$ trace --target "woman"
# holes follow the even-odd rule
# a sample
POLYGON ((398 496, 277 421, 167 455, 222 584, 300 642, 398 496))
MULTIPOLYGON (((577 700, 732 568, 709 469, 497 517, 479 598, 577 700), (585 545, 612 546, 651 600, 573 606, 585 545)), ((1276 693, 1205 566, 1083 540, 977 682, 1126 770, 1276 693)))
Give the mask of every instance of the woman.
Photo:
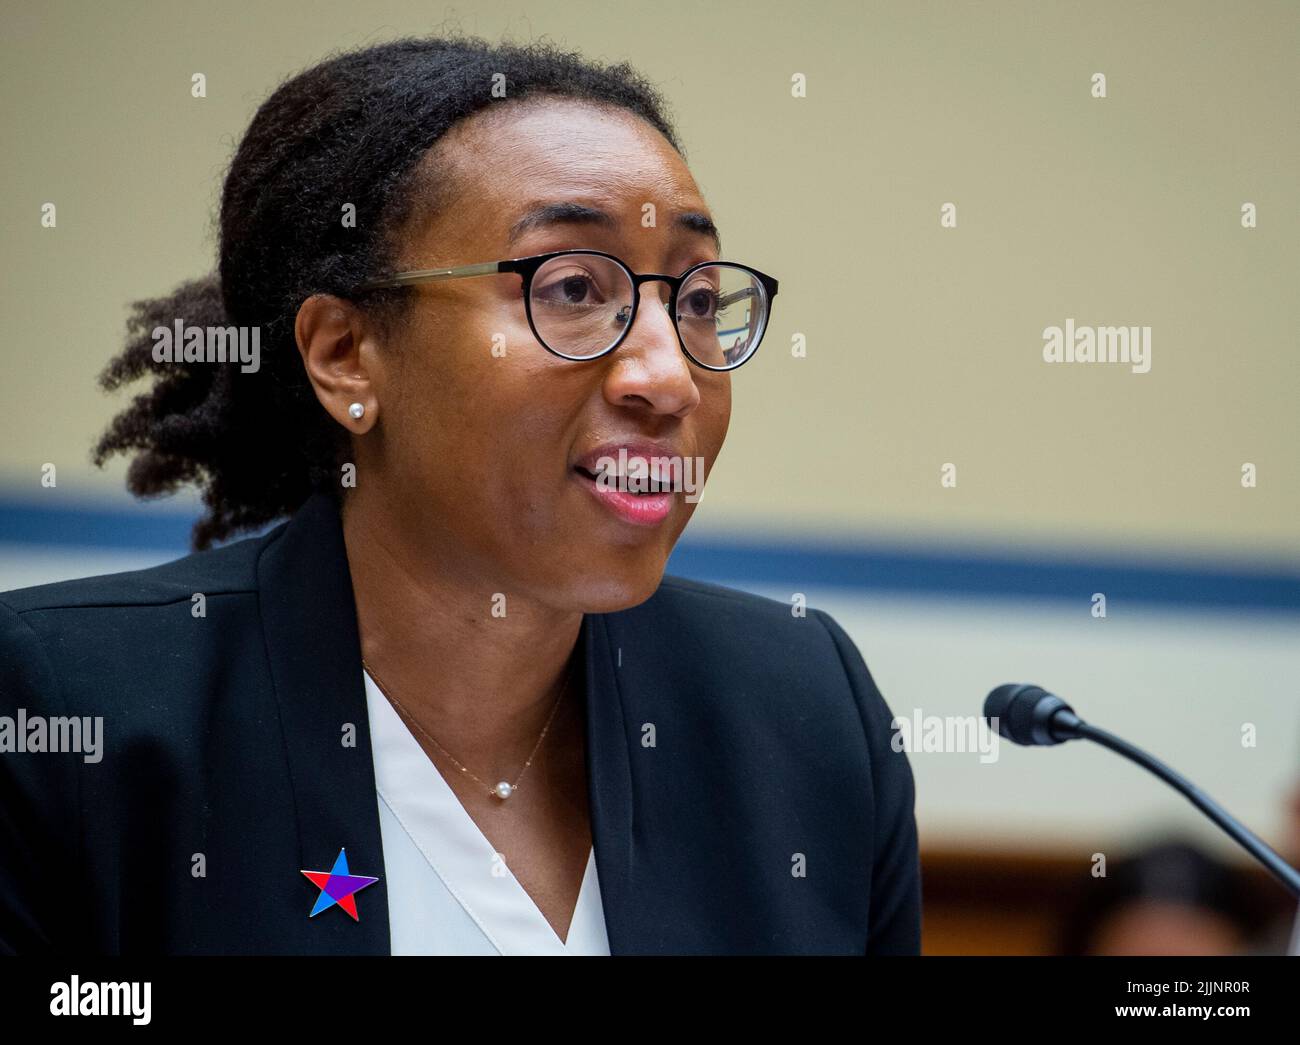
POLYGON ((221 205, 219 274, 136 308, 129 343, 102 378, 108 388, 145 376, 153 382, 103 435, 96 457, 132 452, 129 488, 144 497, 199 483, 208 510, 195 529, 196 554, 157 568, 11 592, 0 599, 6 684, 0 714, 103 724, 102 757, 28 750, 0 758, 0 946, 7 950, 160 953, 917 953, 920 895, 910 766, 890 744, 890 714, 853 643, 826 614, 662 575, 729 427, 731 370, 753 356, 778 286, 766 273, 721 260, 719 236, 656 93, 627 66, 603 67, 551 49, 435 39, 402 41, 338 56, 283 84, 258 111, 227 173, 221 205), (259 353, 235 362, 192 328, 231 328, 259 353), (209 549, 211 543, 288 517, 268 533, 209 549))

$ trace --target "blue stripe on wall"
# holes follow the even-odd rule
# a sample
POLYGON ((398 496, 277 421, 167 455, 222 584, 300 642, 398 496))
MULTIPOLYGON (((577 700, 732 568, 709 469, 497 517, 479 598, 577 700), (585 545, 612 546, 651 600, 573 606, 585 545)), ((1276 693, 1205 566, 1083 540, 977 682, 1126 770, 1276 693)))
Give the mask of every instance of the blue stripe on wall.
POLYGON ((180 555, 188 552, 190 532, 198 512, 146 503, 129 502, 121 506, 67 503, 62 495, 52 495, 48 501, 36 502, 0 498, 0 541, 52 547, 81 546, 118 550, 141 550, 180 555))
POLYGON ((1132 601, 1191 609, 1223 609, 1300 613, 1300 574, 1282 566, 1272 570, 1192 562, 1184 563, 1022 554, 966 550, 937 551, 914 545, 792 543, 755 543, 720 540, 692 541, 684 537, 671 557, 669 571, 700 579, 788 586, 791 592, 820 587, 865 590, 938 597, 1066 598, 1087 603, 1095 592, 1104 593, 1109 607, 1132 601))
MULTIPOLYGON (((1288 564, 1272 568, 1208 562, 1016 553, 879 542, 846 543, 794 538, 784 542, 690 536, 688 531, 675 549, 667 569, 672 573, 702 580, 761 586, 788 587, 791 592, 819 588, 878 591, 944 598, 954 596, 1087 599, 1102 591, 1110 604, 1132 601, 1194 609, 1233 609, 1300 614, 1300 572, 1288 564)), ((196 510, 131 502, 118 506, 70 504, 61 496, 42 503, 0 498, 0 541, 48 549, 72 546, 157 552, 160 560, 185 554, 196 510)))

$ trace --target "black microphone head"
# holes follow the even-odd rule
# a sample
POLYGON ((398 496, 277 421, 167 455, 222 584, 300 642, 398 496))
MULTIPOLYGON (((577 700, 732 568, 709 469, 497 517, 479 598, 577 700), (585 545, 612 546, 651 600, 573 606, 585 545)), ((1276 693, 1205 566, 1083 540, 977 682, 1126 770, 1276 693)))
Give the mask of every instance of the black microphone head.
POLYGON ((1022 745, 1054 745, 1070 738, 1071 726, 1079 724, 1072 708, 1062 700, 1038 686, 1030 684, 1004 684, 994 689, 988 694, 984 706, 984 715, 990 726, 1005 738, 1022 745), (1060 712, 1065 712, 1057 729, 1053 729, 1053 719, 1060 712))

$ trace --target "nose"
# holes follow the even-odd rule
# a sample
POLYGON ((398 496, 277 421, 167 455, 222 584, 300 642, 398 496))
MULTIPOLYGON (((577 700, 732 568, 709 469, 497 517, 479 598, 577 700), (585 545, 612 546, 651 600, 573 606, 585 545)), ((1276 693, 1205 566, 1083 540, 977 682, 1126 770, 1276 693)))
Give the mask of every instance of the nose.
POLYGON ((624 340, 612 354, 612 362, 604 380, 604 394, 607 401, 616 406, 640 406, 654 413, 684 417, 698 405, 701 398, 690 363, 682 351, 667 301, 651 287, 644 284, 633 325, 624 340))

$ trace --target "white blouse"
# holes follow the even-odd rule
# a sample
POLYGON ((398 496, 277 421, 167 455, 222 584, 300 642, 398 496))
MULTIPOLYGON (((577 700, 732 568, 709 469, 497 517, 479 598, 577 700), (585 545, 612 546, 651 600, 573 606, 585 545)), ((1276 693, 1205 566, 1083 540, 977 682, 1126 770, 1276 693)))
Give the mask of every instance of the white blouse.
POLYGON ((562 941, 473 819, 367 671, 365 685, 377 791, 393 955, 610 955, 593 849, 590 855, 566 941, 562 941))

